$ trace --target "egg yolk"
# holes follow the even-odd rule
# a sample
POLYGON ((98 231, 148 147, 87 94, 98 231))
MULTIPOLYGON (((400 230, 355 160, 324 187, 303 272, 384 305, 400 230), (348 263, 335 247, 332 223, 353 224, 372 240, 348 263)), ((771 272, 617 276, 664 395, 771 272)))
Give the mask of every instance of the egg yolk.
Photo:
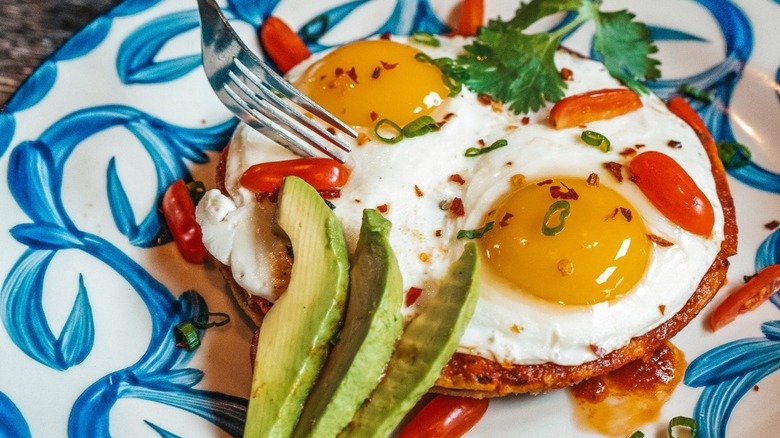
POLYGON ((521 289, 547 300, 563 304, 584 305, 606 301, 625 295, 641 279, 647 267, 651 245, 642 219, 632 212, 630 203, 615 191, 605 186, 591 185, 586 181, 574 178, 564 178, 531 183, 518 189, 503 199, 489 215, 488 220, 494 221, 494 228, 479 240, 490 265, 521 289))
POLYGON ((428 115, 440 105, 449 92, 442 79, 441 70, 428 63, 419 61, 414 57, 421 51, 409 46, 387 40, 370 40, 347 44, 333 51, 308 68, 295 85, 308 96, 345 122, 353 126, 372 127, 381 119, 388 119, 402 127, 423 115, 428 115))

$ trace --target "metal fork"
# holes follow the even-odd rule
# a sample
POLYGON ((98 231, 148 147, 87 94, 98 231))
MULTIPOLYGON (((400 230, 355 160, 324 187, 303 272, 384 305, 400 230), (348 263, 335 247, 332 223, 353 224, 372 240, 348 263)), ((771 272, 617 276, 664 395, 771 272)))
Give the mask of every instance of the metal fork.
POLYGON ((352 147, 305 115, 288 101, 293 102, 306 111, 335 128, 354 138, 358 136, 354 130, 304 95, 251 52, 232 28, 214 0, 198 0, 202 33, 202 63, 211 86, 222 103, 245 123, 269 138, 299 155, 308 156, 319 156, 321 152, 343 163, 352 147))

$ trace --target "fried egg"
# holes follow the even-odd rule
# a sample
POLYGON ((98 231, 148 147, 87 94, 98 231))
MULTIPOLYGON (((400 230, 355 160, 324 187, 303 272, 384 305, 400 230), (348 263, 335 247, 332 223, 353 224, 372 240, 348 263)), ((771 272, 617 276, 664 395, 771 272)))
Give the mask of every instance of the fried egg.
MULTIPOLYGON (((464 88, 451 98, 438 68, 414 58, 421 51, 433 58, 457 56, 471 40, 462 37, 440 38, 441 46, 433 48, 400 38, 353 43, 307 60, 287 74, 291 81, 340 118, 357 127, 365 136, 350 155, 351 177, 333 203, 351 250, 355 249, 363 208, 378 208, 393 224, 390 240, 402 270, 405 291, 423 291, 417 300, 410 296, 402 311, 409 320, 436 293, 450 265, 460 256, 466 239, 476 239, 481 249, 483 270, 479 303, 457 351, 503 363, 579 365, 614 350, 663 323, 682 308, 717 255, 722 241, 724 219, 706 153, 694 132, 654 95, 642 95, 642 108, 621 116, 566 129, 554 129, 547 119, 551 105, 534 113, 518 115, 464 88), (653 149, 671 156, 685 169, 713 205, 716 220, 711 234, 702 237, 685 231, 662 215, 628 178, 618 181, 615 165, 627 165, 632 155, 653 149), (388 119, 402 126, 422 115, 429 115, 442 124, 439 131, 389 144, 379 141, 372 129, 377 120, 388 119), (610 139, 613 148, 606 153, 581 141, 584 129, 596 131, 610 139), (507 145, 470 157, 465 150, 492 145, 501 139, 507 145)), ((270 231, 274 203, 262 201, 238 182, 242 174, 251 164, 296 158, 290 152, 241 124, 231 141, 224 180, 229 197, 216 190, 209 190, 196 209, 206 246, 214 257, 231 268, 236 281, 249 292, 274 301, 281 290, 271 272, 288 256, 283 242, 270 231)), ((555 55, 556 66, 573 71, 565 95, 622 86, 598 63, 561 50, 555 55)))

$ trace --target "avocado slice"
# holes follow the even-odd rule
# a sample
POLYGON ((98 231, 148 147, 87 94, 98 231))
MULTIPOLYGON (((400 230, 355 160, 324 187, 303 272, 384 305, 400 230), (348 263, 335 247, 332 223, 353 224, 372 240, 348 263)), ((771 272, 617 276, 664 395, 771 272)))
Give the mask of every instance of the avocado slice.
POLYGON ((345 427, 360 406, 378 384, 397 341, 403 330, 403 318, 400 312, 403 296, 403 284, 399 266, 388 240, 391 223, 375 210, 367 209, 363 213, 362 225, 350 273, 350 285, 349 300, 344 323, 340 336, 306 403, 294 436, 334 437, 345 427))
POLYGON ((337 332, 346 305, 348 282, 348 252, 340 223, 316 190, 299 178, 287 177, 282 184, 276 216, 276 224, 290 239, 294 254, 294 261, 288 288, 267 314, 260 329, 244 437, 287 437, 291 435, 301 413, 304 403, 327 356, 329 342, 337 332))
POLYGON ((453 355, 469 321, 474 312, 479 294, 479 261, 475 245, 471 242, 465 245, 464 253, 451 268, 442 287, 405 329, 387 366, 386 374, 370 397, 360 408, 347 428, 343 431, 342 436, 366 437, 388 437, 407 413, 435 383, 443 368, 453 355))

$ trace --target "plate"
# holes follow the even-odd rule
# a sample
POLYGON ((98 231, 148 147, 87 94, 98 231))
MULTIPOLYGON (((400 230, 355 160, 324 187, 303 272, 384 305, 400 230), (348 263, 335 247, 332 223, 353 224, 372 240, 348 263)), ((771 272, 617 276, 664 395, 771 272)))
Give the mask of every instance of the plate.
MULTIPOLYGON (((241 434, 251 375, 248 348, 253 330, 224 292, 223 280, 212 266, 192 266, 183 261, 172 244, 159 244, 161 219, 156 206, 163 190, 178 177, 213 181, 216 152, 226 144, 235 123, 213 95, 199 66, 198 18, 194 3, 169 0, 127 0, 88 25, 43 63, 18 90, 0 116, 0 276, 0 436, 220 436, 241 434), (231 323, 206 331, 200 348, 191 353, 174 345, 173 326, 211 312, 226 312, 231 323)), ((714 93, 714 104, 694 103, 718 140, 739 141, 752 149, 753 162, 729 173, 740 227, 739 254, 733 258, 728 283, 716 302, 761 267, 780 262, 780 231, 766 225, 780 218, 780 84, 780 67, 775 46, 780 39, 780 5, 779 1, 667 0, 652 2, 604 1, 605 10, 628 8, 649 25, 658 44, 664 79, 650 86, 661 97, 670 97, 685 83, 714 93)), ((641 428, 649 436, 664 436, 667 420, 680 414, 698 419, 702 436, 772 436, 780 410, 780 324, 777 297, 714 334, 706 330, 703 322, 712 305, 673 340, 691 362, 685 380, 662 410, 660 419, 641 428)), ((422 0, 294 1, 233 0, 224 5, 232 23, 257 52, 256 28, 270 13, 281 17, 294 28, 319 37, 310 46, 315 51, 381 32, 446 31, 457 15, 456 1, 422 0), (330 27, 322 29, 322 16, 329 16, 330 27)), ((570 396, 566 390, 537 396, 523 396, 494 400, 482 421, 470 432, 470 436, 591 436, 572 420, 570 396)), ((591 30, 584 26, 565 39, 566 46, 589 54, 591 30)), ((488 1, 487 16, 511 16, 517 1, 488 1)))

